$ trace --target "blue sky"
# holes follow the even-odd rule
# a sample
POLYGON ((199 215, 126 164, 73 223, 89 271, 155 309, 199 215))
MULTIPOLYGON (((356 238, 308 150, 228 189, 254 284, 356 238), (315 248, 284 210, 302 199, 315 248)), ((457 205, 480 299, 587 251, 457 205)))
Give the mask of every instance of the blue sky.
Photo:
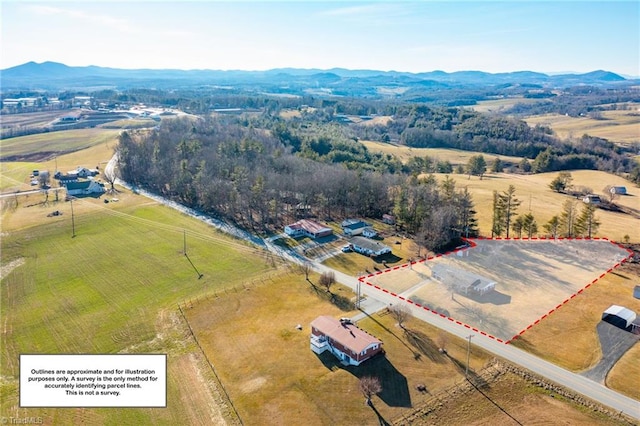
POLYGON ((477 1, 313 2, 305 1, 263 2, 237 1, 153 2, 149 1, 77 2, 3 0, 1 6, 1 69, 32 61, 53 61, 75 66, 94 65, 121 68, 232 69, 259 70, 283 67, 372 69, 416 72, 438 70, 480 70, 490 72, 529 70, 543 72, 584 72, 603 69, 627 75, 640 76, 640 2, 633 0, 617 2, 605 1, 477 1))

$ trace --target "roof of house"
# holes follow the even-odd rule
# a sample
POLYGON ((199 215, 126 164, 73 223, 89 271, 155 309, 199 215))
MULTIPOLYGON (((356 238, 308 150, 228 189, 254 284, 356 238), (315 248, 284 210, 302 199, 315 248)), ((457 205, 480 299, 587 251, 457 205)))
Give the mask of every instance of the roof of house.
POLYGON ((380 340, 360 329, 352 323, 342 322, 330 316, 320 316, 311 322, 311 326, 316 329, 321 333, 329 337, 334 341, 349 349, 355 353, 361 353, 368 347, 373 344, 383 344, 380 340))
POLYGON ((69 190, 82 189, 86 189, 90 187, 91 181, 87 180, 88 181, 69 181, 66 185, 66 189, 69 190))
POLYGON ((618 305, 611 305, 608 309, 604 311, 604 314, 614 315, 625 320, 629 323, 633 322, 636 318, 636 313, 629 309, 618 305))
POLYGON ((322 232, 325 232, 332 229, 313 221, 307 219, 303 219, 287 226, 292 229, 303 229, 310 233, 314 234, 322 232))
POLYGON ((361 220, 357 219, 345 219, 341 224, 342 229, 346 228, 351 229, 353 230, 358 229, 365 227, 370 225, 369 224, 361 220))
POLYGON ((377 252, 385 248, 391 250, 390 247, 383 244, 378 241, 376 241, 363 237, 356 236, 350 239, 350 243, 363 249, 367 249, 373 252, 377 252))

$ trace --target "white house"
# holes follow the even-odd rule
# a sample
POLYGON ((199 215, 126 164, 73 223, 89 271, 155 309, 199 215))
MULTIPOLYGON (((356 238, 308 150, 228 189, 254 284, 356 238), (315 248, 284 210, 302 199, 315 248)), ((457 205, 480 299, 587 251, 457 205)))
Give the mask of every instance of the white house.
POLYGON ((371 227, 367 227, 363 229, 362 234, 365 237, 370 238, 374 238, 378 236, 378 233, 371 227))
POLYGON ((70 182, 66 183, 66 190, 68 196, 77 196, 96 195, 100 195, 105 193, 104 184, 97 182, 93 180, 88 180, 86 181, 80 181, 70 182))
POLYGON ((393 251, 390 247, 383 244, 378 241, 371 240, 367 238, 357 236, 349 239, 349 246, 353 251, 369 256, 373 256, 375 257, 390 253, 393 251))

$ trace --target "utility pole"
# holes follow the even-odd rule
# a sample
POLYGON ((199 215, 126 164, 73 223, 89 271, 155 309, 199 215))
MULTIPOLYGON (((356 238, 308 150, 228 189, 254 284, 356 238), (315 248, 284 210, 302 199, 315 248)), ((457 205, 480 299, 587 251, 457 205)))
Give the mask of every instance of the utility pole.
POLYGON ((183 252, 185 255, 186 257, 187 253, 186 238, 186 230, 183 230, 183 252))
POLYGON ((468 341, 467 356, 467 360, 465 372, 465 377, 468 378, 468 374, 470 357, 470 346, 471 338, 472 338, 476 335, 470 335, 466 337, 468 341))

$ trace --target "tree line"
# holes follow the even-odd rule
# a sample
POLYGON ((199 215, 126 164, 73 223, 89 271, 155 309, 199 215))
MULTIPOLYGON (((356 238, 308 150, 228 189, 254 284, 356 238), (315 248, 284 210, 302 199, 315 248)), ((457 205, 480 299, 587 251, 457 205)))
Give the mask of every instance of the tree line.
POLYGON ((199 119, 180 118, 164 121, 159 128, 142 132, 122 132, 118 149, 120 172, 125 181, 214 216, 220 217, 257 232, 280 230, 287 224, 302 217, 314 216, 323 219, 340 219, 350 217, 379 218, 385 213, 395 212, 400 225, 408 232, 417 235, 428 250, 443 247, 463 235, 476 236, 477 229, 471 196, 467 191, 457 190, 451 178, 439 185, 433 175, 423 179, 417 177, 363 169, 353 170, 343 165, 320 161, 300 155, 266 129, 243 125, 241 118, 225 116, 199 119))

